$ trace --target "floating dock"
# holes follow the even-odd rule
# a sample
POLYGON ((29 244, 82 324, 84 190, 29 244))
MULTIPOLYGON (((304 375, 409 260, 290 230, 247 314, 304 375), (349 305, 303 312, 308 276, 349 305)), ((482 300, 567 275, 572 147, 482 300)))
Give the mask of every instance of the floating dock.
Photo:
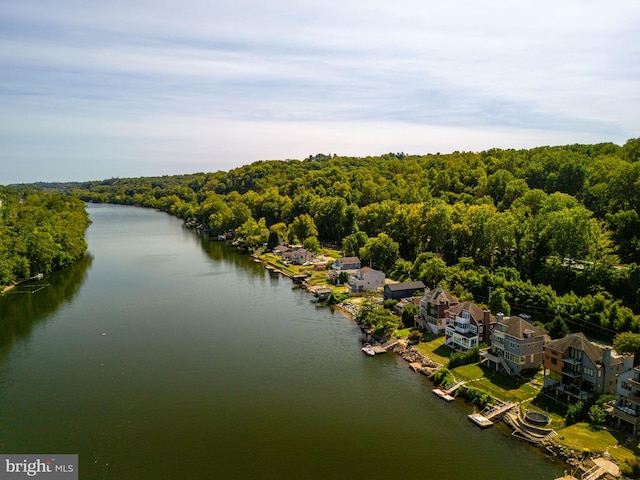
POLYGON ((455 398, 455 397, 447 393, 447 391, 441 388, 437 388, 432 390, 433 393, 440 398, 448 402, 452 402, 455 398))
POLYGON ((481 428, 486 428, 494 424, 493 423, 493 422, 482 415, 482 414, 479 413, 469 414, 468 417, 470 420, 481 428))
POLYGON ((468 419, 483 429, 492 425, 493 425, 493 420, 504 416, 509 411, 517 405, 512 402, 507 402, 502 404, 489 406, 479 413, 475 413, 468 415, 468 419))

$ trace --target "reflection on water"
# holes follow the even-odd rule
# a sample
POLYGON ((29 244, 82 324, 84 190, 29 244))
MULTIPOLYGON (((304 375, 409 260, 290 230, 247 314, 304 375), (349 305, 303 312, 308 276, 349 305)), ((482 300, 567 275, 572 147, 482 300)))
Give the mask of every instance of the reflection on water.
POLYGON ((413 372, 394 354, 365 357, 360 350, 363 335, 352 321, 310 301, 311 296, 221 243, 197 237, 174 218, 158 212, 123 206, 89 205, 92 222, 87 234, 91 256, 70 270, 43 279, 52 286, 33 294, 10 295, 1 299, 3 354, 0 358, 0 451, 7 453, 78 453, 82 479, 289 479, 381 479, 398 478, 487 480, 497 478, 525 480, 553 479, 561 470, 533 449, 493 430, 483 432, 465 419, 470 407, 461 402, 449 404, 436 399, 426 378, 413 372))
POLYGON ((4 295, 0 295, 0 354, 6 352, 8 347, 16 340, 25 338, 29 336, 35 324, 45 320, 65 303, 71 301, 86 278, 87 271, 91 266, 93 259, 92 255, 88 254, 63 272, 53 272, 40 280, 32 280, 19 285, 4 295))

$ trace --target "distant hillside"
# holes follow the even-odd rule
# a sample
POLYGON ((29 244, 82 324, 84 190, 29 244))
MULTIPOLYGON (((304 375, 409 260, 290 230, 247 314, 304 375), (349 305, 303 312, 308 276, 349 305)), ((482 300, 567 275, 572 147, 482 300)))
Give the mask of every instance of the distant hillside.
MULTIPOLYGON (((595 315, 585 321, 611 331, 638 325, 633 315, 621 318, 618 308, 632 308, 639 312, 640 274, 636 265, 640 260, 640 139, 631 139, 621 146, 610 143, 591 145, 569 145, 517 150, 493 149, 481 152, 417 155, 394 153, 373 157, 346 157, 319 154, 303 160, 260 161, 225 172, 201 173, 189 175, 118 179, 53 186, 58 189, 75 190, 84 200, 138 205, 164 210, 213 234, 234 231, 252 247, 270 239, 300 242, 341 244, 351 254, 372 257, 365 260, 395 266, 387 273, 399 278, 419 278, 429 285, 443 281, 459 285, 460 293, 480 297, 481 288, 488 296, 488 286, 503 288, 509 281, 552 286, 553 298, 535 300, 536 304, 545 303, 545 316, 556 310, 561 295, 589 296, 592 307, 581 306, 575 316, 595 315), (384 248, 389 258, 383 258, 377 249, 384 248), (470 279, 469 270, 483 278, 470 279)), ((529 295, 515 290, 504 297, 511 303, 528 305, 521 300, 529 295)))

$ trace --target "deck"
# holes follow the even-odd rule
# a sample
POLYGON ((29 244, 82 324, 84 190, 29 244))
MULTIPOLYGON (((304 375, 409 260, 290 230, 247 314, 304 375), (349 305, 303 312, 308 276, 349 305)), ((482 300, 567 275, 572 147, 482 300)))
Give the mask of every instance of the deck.
POLYGON ((476 413, 468 415, 468 417, 471 421, 477 425, 482 428, 486 428, 494 424, 493 423, 493 422, 482 415, 478 413, 476 413))
POLYGON ((517 405, 512 402, 507 402, 502 404, 489 406, 479 413, 475 413, 468 415, 468 419, 483 429, 493 425, 493 420, 503 416, 517 405))

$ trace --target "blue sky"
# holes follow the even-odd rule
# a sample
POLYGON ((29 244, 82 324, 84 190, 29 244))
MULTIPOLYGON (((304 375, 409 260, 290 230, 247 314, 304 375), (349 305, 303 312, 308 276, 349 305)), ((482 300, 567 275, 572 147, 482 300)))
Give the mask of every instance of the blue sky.
POLYGON ((363 156, 402 151, 413 154, 581 143, 613 142, 619 144, 640 135, 640 12, 637 1, 549 0, 507 2, 503 0, 397 1, 189 0, 174 1, 0 0, 0 183, 89 180, 226 170, 258 160, 300 158, 319 153, 363 156))

